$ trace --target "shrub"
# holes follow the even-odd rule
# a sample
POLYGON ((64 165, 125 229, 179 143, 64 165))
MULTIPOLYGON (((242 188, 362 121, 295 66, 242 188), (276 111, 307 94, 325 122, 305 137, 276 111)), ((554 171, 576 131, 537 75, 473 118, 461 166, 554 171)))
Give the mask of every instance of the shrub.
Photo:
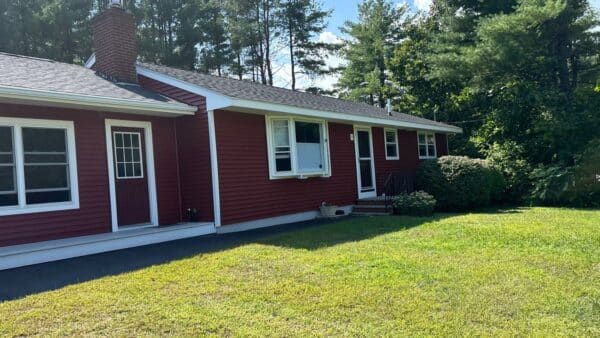
POLYGON ((438 209, 446 211, 462 211, 489 205, 493 202, 501 202, 505 186, 504 179, 500 171, 483 160, 456 156, 447 156, 434 160, 425 161, 418 167, 416 178, 416 188, 432 195, 437 201, 438 209))
POLYGON ((410 194, 404 193, 395 197, 393 201, 394 213, 402 215, 423 216, 429 216, 433 214, 436 205, 436 201, 434 197, 427 193, 422 191, 418 191, 410 194))
POLYGON ((505 191, 502 197, 504 202, 519 203, 524 200, 532 188, 532 184, 530 174, 532 171, 532 167, 523 155, 525 151, 522 146, 513 141, 507 141, 503 143, 494 143, 485 152, 489 164, 500 171, 504 179, 505 185, 505 191))

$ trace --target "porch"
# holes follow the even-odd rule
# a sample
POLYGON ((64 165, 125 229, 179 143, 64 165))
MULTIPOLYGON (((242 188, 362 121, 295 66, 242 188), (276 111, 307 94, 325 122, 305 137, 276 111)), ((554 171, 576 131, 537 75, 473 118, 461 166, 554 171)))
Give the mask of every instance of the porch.
POLYGON ((27 244, 4 247, 0 248, 0 270, 54 261, 135 247, 200 236, 215 233, 216 229, 213 223, 187 223, 170 226, 134 228, 108 233, 27 244))

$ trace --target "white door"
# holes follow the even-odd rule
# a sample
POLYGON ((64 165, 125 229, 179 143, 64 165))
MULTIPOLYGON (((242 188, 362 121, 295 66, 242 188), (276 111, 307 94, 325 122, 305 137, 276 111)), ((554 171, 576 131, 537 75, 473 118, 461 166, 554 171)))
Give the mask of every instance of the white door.
POLYGON ((354 131, 355 146, 357 163, 358 199, 376 197, 377 195, 376 191, 375 172, 373 151, 371 127, 363 127, 355 126, 354 131))

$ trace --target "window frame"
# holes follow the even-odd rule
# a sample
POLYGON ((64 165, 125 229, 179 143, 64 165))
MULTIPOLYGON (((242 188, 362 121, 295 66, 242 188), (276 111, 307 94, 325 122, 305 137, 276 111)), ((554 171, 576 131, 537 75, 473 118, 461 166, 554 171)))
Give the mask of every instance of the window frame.
POLYGON ((74 122, 70 121, 35 119, 12 118, 0 117, 0 126, 12 127, 13 153, 14 158, 16 187, 18 199, 18 204, 13 206, 4 206, 0 207, 0 216, 6 216, 58 211, 79 209, 79 194, 77 164, 76 145, 75 141, 74 122), (62 129, 65 130, 66 138, 66 146, 69 189, 71 197, 71 201, 39 204, 26 204, 26 197, 27 192, 25 181, 25 158, 22 128, 62 129))
POLYGON ((399 149, 398 134, 398 130, 396 129, 388 128, 384 128, 384 148, 386 159, 387 160, 399 160, 400 158, 399 149), (395 145, 396 151, 396 155, 394 156, 389 156, 388 153, 388 145, 395 145), (388 132, 394 133, 394 135, 395 143, 389 143, 387 139, 387 133, 390 133, 388 132))
POLYGON ((437 143, 436 134, 432 132, 427 132, 421 131, 417 133, 417 150, 419 157, 419 159, 436 159, 437 157, 437 143), (427 155, 426 156, 422 156, 420 150, 420 146, 425 146, 427 155), (434 153, 432 156, 429 152, 429 145, 433 145, 434 153), (426 141, 428 140, 428 136, 433 136, 433 144, 430 144, 426 141), (425 144, 421 143, 420 138, 421 134, 425 136, 425 144))
POLYGON ((142 138, 142 133, 138 132, 122 131, 113 131, 113 148, 115 159, 114 161, 115 165, 115 179, 119 180, 140 179, 145 179, 145 174, 144 159, 142 149, 143 145, 142 138), (125 147, 124 142, 122 147, 117 146, 116 138, 117 134, 126 135, 137 135, 139 144, 137 150, 139 158, 139 161, 134 161, 132 152, 132 161, 125 161, 126 156, 123 153, 124 161, 120 162, 117 155, 117 149, 121 149, 125 152, 125 149, 133 151, 136 148, 132 145, 128 147, 125 147), (135 168, 135 164, 140 164, 140 176, 128 176, 126 171, 124 176, 119 175, 118 167, 120 163, 125 164, 130 164, 134 165, 133 168, 135 168))
POLYGON ((271 180, 291 178, 297 178, 302 179, 312 177, 331 177, 331 172, 330 151, 328 129, 328 124, 326 120, 275 115, 265 115, 267 147, 269 172, 269 177, 271 180), (323 168, 321 171, 307 172, 300 172, 298 166, 296 132, 295 122, 303 122, 319 124, 321 137, 323 156, 323 168), (291 170, 284 172, 277 172, 276 167, 274 139, 273 121, 284 120, 288 122, 288 131, 290 147, 291 163, 291 170))

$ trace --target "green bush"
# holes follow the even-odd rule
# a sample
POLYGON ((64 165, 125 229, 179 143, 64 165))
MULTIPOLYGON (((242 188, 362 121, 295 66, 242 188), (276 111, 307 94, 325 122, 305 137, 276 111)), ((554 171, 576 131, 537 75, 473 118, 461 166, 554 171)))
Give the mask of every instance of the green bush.
POLYGON ((515 142, 511 141, 507 141, 503 143, 494 143, 484 152, 487 156, 487 160, 490 165, 498 169, 504 178, 505 186, 505 191, 502 197, 503 202, 516 203, 521 203, 526 198, 532 187, 532 183, 530 175, 532 168, 528 161, 524 157, 525 150, 515 142))
POLYGON ((435 160, 424 161, 418 168, 416 178, 416 188, 432 195, 437 201, 438 209, 445 211, 463 211, 489 205, 494 202, 501 202, 505 188, 504 178, 499 170, 484 160, 455 156, 446 156, 435 160))
POLYGON ((552 165, 540 166, 531 172, 530 178, 533 182, 533 187, 529 195, 530 202, 534 204, 539 204, 557 206, 594 207, 600 207, 600 139, 596 139, 589 143, 583 153, 576 157, 576 165, 567 167, 559 165, 552 165))
POLYGON ((434 197, 427 193, 422 191, 418 191, 410 194, 404 193, 395 197, 393 201, 394 210, 394 214, 418 216, 429 216, 433 214, 436 205, 436 201, 434 197))

